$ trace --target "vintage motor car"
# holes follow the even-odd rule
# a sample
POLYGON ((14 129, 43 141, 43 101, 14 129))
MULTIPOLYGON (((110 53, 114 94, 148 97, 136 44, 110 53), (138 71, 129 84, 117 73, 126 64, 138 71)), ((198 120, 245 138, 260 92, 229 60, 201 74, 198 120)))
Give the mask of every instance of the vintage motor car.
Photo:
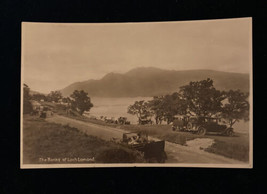
POLYGON ((164 150, 165 146, 165 141, 156 141, 150 140, 149 141, 148 136, 146 133, 136 132, 130 132, 128 133, 124 133, 123 136, 121 143, 133 149, 135 149, 143 153, 144 155, 144 157, 147 162, 151 162, 155 161, 159 163, 164 163, 167 158, 167 156, 164 150))
POLYGON ((153 123, 151 119, 145 118, 140 118, 139 120, 139 124, 142 125, 150 124, 151 125, 153 123))
POLYGON ((114 117, 110 117, 110 118, 107 117, 103 120, 107 123, 115 123, 116 121, 114 117))
POLYGON ((130 123, 130 121, 127 121, 127 117, 120 117, 116 120, 116 124, 127 125, 131 124, 130 123))
POLYGON ((204 135, 209 132, 218 133, 229 136, 233 136, 234 132, 233 128, 227 127, 227 125, 223 124, 220 123, 220 118, 207 117, 201 116, 194 116, 180 115, 175 117, 173 123, 172 127, 173 131, 177 130, 180 131, 188 131, 195 132, 200 135, 204 135))

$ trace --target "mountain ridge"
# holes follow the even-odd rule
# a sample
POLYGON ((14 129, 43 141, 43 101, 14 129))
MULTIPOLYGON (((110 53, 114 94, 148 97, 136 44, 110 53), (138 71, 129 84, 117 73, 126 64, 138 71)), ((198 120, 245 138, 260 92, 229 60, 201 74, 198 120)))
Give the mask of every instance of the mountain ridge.
POLYGON ((180 87, 187 84, 191 81, 197 81, 205 79, 210 78, 214 80, 214 85, 217 89, 221 90, 240 89, 241 91, 248 92, 249 90, 249 74, 225 72, 212 70, 185 70, 181 71, 160 69, 153 67, 138 67, 127 72, 123 74, 117 73, 112 72, 107 74, 98 80, 89 80, 80 82, 76 82, 66 87, 61 90, 63 96, 67 96, 71 94, 74 90, 83 90, 89 93, 89 96, 98 97, 128 97, 165 95, 179 90, 179 86, 180 87))

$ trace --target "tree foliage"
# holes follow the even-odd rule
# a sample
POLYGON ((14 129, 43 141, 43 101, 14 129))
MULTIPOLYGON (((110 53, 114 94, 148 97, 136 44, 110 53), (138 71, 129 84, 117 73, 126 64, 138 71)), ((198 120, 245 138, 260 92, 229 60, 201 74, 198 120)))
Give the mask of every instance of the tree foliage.
POLYGON ((63 99, 62 97, 62 102, 65 103, 71 104, 69 103, 71 103, 71 99, 68 97, 64 97, 63 99))
POLYGON ((247 101, 249 94, 250 93, 244 93, 239 90, 234 90, 236 91, 231 90, 227 92, 223 92, 226 97, 226 102, 223 106, 222 109, 222 117, 228 120, 230 127, 231 127, 237 122, 240 120, 243 120, 248 121, 249 119, 249 102, 247 101))
POLYGON ((150 104, 148 104, 155 118, 156 124, 161 124, 164 119, 164 109, 163 105, 164 97, 162 96, 156 96, 152 98, 154 99, 148 102, 150 104))
POLYGON ((163 105, 165 114, 164 116, 164 120, 166 120, 168 124, 173 121, 173 119, 174 115, 181 114, 186 114, 187 106, 186 102, 185 100, 181 98, 181 95, 177 93, 174 93, 170 95, 166 95, 164 98, 163 105))
POLYGON ((187 105, 184 99, 182 99, 179 93, 176 92, 170 95, 160 96, 156 96, 150 101, 149 102, 150 109, 151 109, 156 121, 156 124, 161 124, 161 123, 164 119, 168 123, 172 122, 173 120, 174 115, 179 114, 186 114, 187 110, 187 105))
POLYGON ((48 101, 52 102, 50 101, 58 102, 61 98, 62 100, 62 95, 60 91, 51 91, 48 95, 47 97, 48 101))
POLYGON ((144 101, 144 100, 140 101, 135 101, 135 103, 134 104, 129 106, 128 109, 128 113, 134 115, 136 115, 139 121, 140 124, 141 120, 142 119, 146 119, 151 116, 152 116, 152 113, 150 109, 149 103, 144 101))
POLYGON ((47 99, 46 95, 37 93, 38 94, 33 94, 32 97, 32 99, 38 101, 42 100, 47 101, 47 99))
POLYGON ((191 82, 187 85, 180 87, 180 91, 170 94, 163 96, 156 96, 151 100, 147 102, 143 101, 137 101, 132 105, 128 107, 128 113, 136 115, 140 122, 140 118, 145 116, 146 117, 153 115, 156 121, 156 124, 160 124, 164 119, 168 124, 173 121, 174 116, 178 114, 183 115, 189 114, 190 115, 205 116, 209 117, 221 115, 221 117, 229 121, 230 128, 231 127, 240 120, 245 120, 245 121, 249 119, 249 104, 247 100, 249 93, 243 93, 239 90, 235 91, 231 90, 227 92, 217 90, 213 84, 213 80, 209 78, 205 80, 191 82))
POLYGON ((23 114, 27 114, 31 112, 33 109, 32 105, 30 101, 31 100, 30 89, 27 84, 23 84, 23 114))
POLYGON ((92 105, 91 100, 87 93, 82 90, 81 91, 75 90, 71 95, 70 97, 72 98, 71 103, 71 108, 74 110, 78 111, 81 116, 84 112, 84 111, 88 111, 93 107, 93 103, 92 105))
POLYGON ((222 101, 225 97, 222 93, 221 91, 215 89, 213 85, 213 80, 209 79, 193 82, 191 82, 187 85, 181 87, 180 90, 180 94, 187 104, 190 113, 200 116, 212 116, 221 111, 222 101))

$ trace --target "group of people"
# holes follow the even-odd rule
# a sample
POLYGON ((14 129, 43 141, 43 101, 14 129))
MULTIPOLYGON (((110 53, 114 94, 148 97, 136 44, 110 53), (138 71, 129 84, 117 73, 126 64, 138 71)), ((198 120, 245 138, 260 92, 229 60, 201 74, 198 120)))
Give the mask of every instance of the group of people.
POLYGON ((142 136, 141 132, 140 134, 139 132, 136 136, 132 136, 128 138, 128 144, 135 144, 144 143, 148 141, 148 138, 146 136, 142 136))

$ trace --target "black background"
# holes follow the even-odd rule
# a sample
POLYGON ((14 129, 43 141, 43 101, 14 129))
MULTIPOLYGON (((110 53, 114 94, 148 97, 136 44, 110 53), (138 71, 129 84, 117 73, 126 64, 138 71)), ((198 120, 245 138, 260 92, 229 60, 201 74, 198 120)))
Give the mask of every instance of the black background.
POLYGON ((266 126, 264 122, 266 116, 260 111, 265 109, 266 93, 264 66, 266 62, 266 23, 267 1, 252 1, 246 2, 239 0, 174 0, 170 1, 156 0, 145 0, 141 1, 133 0, 116 1, 108 0, 84 1, 58 1, 0 0, 0 6, 1 64, 2 79, 1 90, 1 121, 5 124, 1 126, 1 149, 0 160, 4 163, 1 167, 1 178, 0 193, 45 193, 61 193, 65 190, 76 193, 84 189, 89 193, 117 193, 120 189, 125 193, 143 193, 149 191, 155 193, 167 193, 171 192, 180 193, 245 193, 267 193, 265 176, 263 169, 266 164, 266 126), (197 168, 117 168, 45 169, 21 170, 19 165, 20 147, 20 114, 20 47, 21 21, 44 22, 134 22, 157 21, 174 21, 230 18, 253 17, 253 33, 254 117, 254 169, 219 169, 197 168))

